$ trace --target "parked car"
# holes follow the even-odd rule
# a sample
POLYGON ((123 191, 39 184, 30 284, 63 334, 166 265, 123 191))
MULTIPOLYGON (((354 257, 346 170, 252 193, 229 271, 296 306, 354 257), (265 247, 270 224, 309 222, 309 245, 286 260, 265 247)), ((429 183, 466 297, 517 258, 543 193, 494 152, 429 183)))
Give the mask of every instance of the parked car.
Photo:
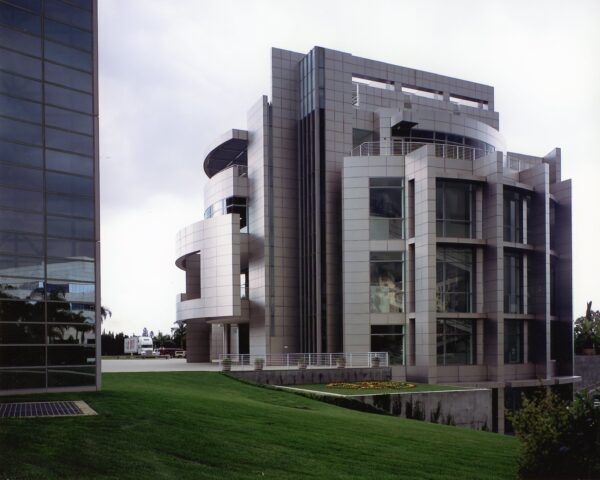
POLYGON ((176 352, 175 350, 174 357, 177 358, 186 358, 186 352, 183 350, 177 350, 176 352))

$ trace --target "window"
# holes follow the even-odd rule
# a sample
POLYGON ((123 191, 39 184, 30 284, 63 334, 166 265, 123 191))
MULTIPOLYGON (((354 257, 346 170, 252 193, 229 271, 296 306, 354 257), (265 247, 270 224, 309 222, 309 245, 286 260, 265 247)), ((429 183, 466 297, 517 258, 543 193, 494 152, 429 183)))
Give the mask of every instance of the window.
POLYGON ((474 189, 472 184, 466 182, 443 180, 438 179, 436 186, 436 228, 438 237, 451 237, 472 238, 474 235, 474 189))
POLYGON ((436 264, 437 290, 437 312, 473 312, 473 307, 474 273, 473 269, 474 261, 473 262, 474 253, 471 248, 464 248, 442 247, 438 246, 436 264))
POLYGON ((524 325, 522 321, 516 320, 505 320, 504 337, 504 362, 507 364, 519 364, 524 362, 524 325))
POLYGON ((371 252, 370 257, 370 311, 373 313, 397 313, 404 312, 404 252, 371 252))
POLYGON ((243 299, 247 299, 249 296, 248 274, 248 270, 243 270, 240 275, 240 298, 243 299))
POLYGON ((374 240, 378 240, 399 239, 404 238, 404 178, 399 177, 370 178, 370 238, 374 240))
POLYGON ((388 352, 390 364, 404 364, 404 325, 371 325, 371 352, 388 352))
POLYGON ((525 226, 525 219, 529 205, 529 196, 515 190, 506 189, 504 192, 504 240, 510 242, 523 243, 527 243, 527 236, 525 226))
POLYGON ((240 233, 248 233, 248 216, 247 199, 243 197, 233 196, 224 200, 220 200, 209 206, 204 213, 204 218, 207 219, 217 216, 232 213, 236 213, 240 215, 240 233))
POLYGON ((474 320, 466 319, 439 319, 437 322, 437 365, 467 365, 474 364, 475 336, 475 324, 474 320))
POLYGON ((505 313, 518 314, 523 313, 523 261, 521 253, 511 252, 504 252, 504 309, 505 313))

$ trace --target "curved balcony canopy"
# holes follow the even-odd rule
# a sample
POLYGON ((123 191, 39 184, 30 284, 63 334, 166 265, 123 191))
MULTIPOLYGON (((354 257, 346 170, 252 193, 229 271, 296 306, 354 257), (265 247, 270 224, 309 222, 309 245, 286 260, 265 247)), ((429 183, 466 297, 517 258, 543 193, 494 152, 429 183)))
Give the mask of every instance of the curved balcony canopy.
POLYGON ((214 146, 210 148, 208 153, 205 158, 203 167, 206 175, 210 178, 218 173, 234 164, 241 165, 247 165, 248 132, 244 130, 233 129, 228 131, 224 134, 216 141, 214 146))

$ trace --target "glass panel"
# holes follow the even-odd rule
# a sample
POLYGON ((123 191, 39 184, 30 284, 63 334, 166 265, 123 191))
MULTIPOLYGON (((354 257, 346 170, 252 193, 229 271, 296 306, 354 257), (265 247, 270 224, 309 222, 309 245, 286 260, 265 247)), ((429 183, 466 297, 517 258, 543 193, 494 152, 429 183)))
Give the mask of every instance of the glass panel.
POLYGON ((74 345, 50 345, 48 348, 48 365, 94 365, 96 361, 95 346, 93 347, 74 345))
POLYGON ((92 52, 92 33, 48 19, 44 23, 44 34, 46 38, 78 48, 92 52))
POLYGON ((2 3, 0 5, 0 22, 31 33, 39 35, 41 34, 41 18, 37 15, 32 14, 6 4, 2 3))
POLYGON ((22 187, 34 189, 42 189, 43 185, 43 172, 40 170, 0 164, 0 183, 4 184, 10 187, 22 187))
POLYGON ((521 254, 505 252, 504 259, 504 284, 505 296, 504 307, 505 313, 511 313, 516 314, 523 313, 523 266, 521 254))
POLYGON ((45 344, 45 324, 8 323, 0 322, 0 344, 45 344))
POLYGON ((47 124, 53 126, 60 128, 90 135, 93 135, 93 120, 91 116, 57 108, 51 107, 47 107, 45 110, 45 119, 47 124))
POLYGON ((55 0, 45 0, 45 12, 46 16, 51 17, 69 24, 71 24, 84 29, 91 30, 91 12, 79 9, 59 2, 55 0))
POLYGON ((370 221, 370 240, 377 240, 400 239, 404 238, 404 219, 372 218, 371 218, 370 221))
POLYGON ((91 54, 49 41, 45 41, 45 52, 44 50, 45 59, 71 67, 91 72, 92 70, 92 58, 91 54))
POLYGON ((43 167, 43 157, 42 150, 36 147, 21 145, 3 141, 0 141, 0 161, 9 162, 30 166, 43 167))
POLYGON ((93 196, 94 192, 93 187, 94 187, 92 178, 82 177, 59 173, 50 172, 46 172, 46 187, 47 191, 52 192, 79 195, 93 196))
POLYGON ((48 235, 66 237, 70 237, 90 239, 94 239, 94 225, 92 221, 87 220, 59 217, 55 217, 47 216, 47 227, 48 235))
POLYGON ((11 189, 3 187, 0 187, 0 206, 17 209, 22 209, 39 211, 43 211, 43 194, 40 192, 21 190, 11 189))
POLYGON ((24 232, 43 234, 44 229, 43 216, 38 214, 19 212, 4 210, 0 210, 0 227, 5 230, 19 231, 24 232))
POLYGON ((48 326, 48 343, 51 344, 87 345, 95 345, 95 325, 80 324, 74 325, 69 325, 53 324, 48 326))
POLYGON ((37 347, 38 346, 0 346, 0 367, 36 366, 41 366, 45 365, 45 347, 41 346, 37 347))
POLYGON ((93 325, 95 323, 95 314, 94 305, 67 303, 50 302, 47 304, 48 322, 53 323, 80 323, 93 325))
POLYGON ((45 369, 28 369, 22 369, 0 370, 0 390, 36 389, 41 388, 45 388, 46 382, 46 373, 45 369))
POLYGON ((0 135, 4 140, 21 142, 36 145, 42 145, 42 130, 41 126, 34 125, 18 121, 0 117, 0 135))
POLYGON ((0 68, 18 74, 39 79, 42 77, 42 73, 41 60, 4 49, 0 47, 0 68))
POLYGON ((456 248, 442 247, 438 246, 437 253, 436 269, 437 283, 437 312, 472 312, 473 260, 473 251, 469 248, 456 248))
POLYGON ((95 284, 87 284, 67 282, 62 282, 55 280, 46 284, 47 295, 49 300, 65 301, 70 302, 95 302, 95 284))
POLYGON ((468 183, 444 180, 438 180, 436 184, 436 231, 437 236, 469 238, 472 237, 473 229, 473 216, 474 194, 472 186, 468 183))
POLYGON ((375 217, 396 218, 403 218, 403 188, 384 187, 370 188, 370 215, 375 217))
POLYGON ((68 368, 48 368, 48 386, 51 387, 94 386, 96 383, 96 367, 70 367, 68 368))
POLYGON ((23 257, 4 255, 0 255, 0 276, 28 277, 39 278, 44 278, 44 258, 28 257, 23 257))
POLYGON ((93 199, 87 198, 78 198, 59 195, 54 195, 48 194, 46 197, 48 213, 54 214, 80 216, 82 217, 93 218, 94 214, 94 204, 93 199))
MULTIPOLYGON (((93 80, 90 74, 52 63, 44 62, 45 74, 46 81, 62 85, 79 90, 82 90, 89 93, 92 93, 93 87, 93 80)), ((62 105, 64 104, 55 100, 55 104, 62 105)), ((64 105, 71 108, 69 105, 64 105)))
MULTIPOLYGON (((44 293, 43 282, 40 280, 25 279, 6 277, 0 277, 0 299, 14 299, 27 300, 29 299, 42 300, 44 293)), ((42 316, 40 321, 44 320, 43 315, 43 311, 41 311, 42 316)), ((1 315, 0 320, 7 321, 1 315)))
POLYGON ((78 7, 89 10, 92 10, 92 5, 91 0, 63 0, 67 3, 72 4, 78 7))
POLYGON ((45 84, 46 103, 87 113, 92 113, 93 100, 91 95, 82 93, 56 86, 45 84))
POLYGON ((0 115, 3 115, 30 122, 41 123, 42 118, 42 108, 41 104, 2 95, 0 95, 0 115))
POLYGON ((395 313, 404 311, 404 294, 403 283, 404 269, 403 256, 399 259, 393 260, 390 258, 404 252, 371 252, 370 275, 370 311, 373 313, 395 313))
POLYGON ((18 233, 0 232, 0 252, 9 254, 20 255, 28 255, 43 256, 44 254, 43 237, 18 233))
POLYGON ((505 320, 504 343, 504 361, 508 364, 516 364, 523 363, 523 342, 524 336, 523 334, 524 326, 523 322, 516 320, 505 320))
MULTIPOLYGON (((0 322, 23 322, 28 323, 45 321, 44 312, 44 302, 28 301, 15 301, 8 300, 4 301, 0 301, 0 322)), ((40 295, 34 293, 35 297, 40 295)))
POLYGON ((41 39, 6 27, 0 26, 0 46, 6 47, 15 50, 28 54, 36 56, 41 56, 41 39))
POLYGON ((60 130, 56 130, 51 128, 46 128, 46 147, 65 150, 92 156, 94 151, 93 137, 72 133, 60 130))
POLYGON ((94 166, 92 158, 68 153, 49 150, 46 150, 46 168, 50 170, 57 170, 77 174, 91 176, 94 174, 94 166))
POLYGON ((403 364, 404 352, 404 334, 386 334, 388 335, 371 334, 371 351, 376 352, 388 352, 389 356, 389 363, 399 365, 403 364))
POLYGON ((30 99, 40 101, 42 100, 42 83, 37 81, 28 79, 5 72, 0 72, 0 92, 7 93, 11 95, 30 99))
POLYGON ((47 256, 66 257, 77 257, 83 260, 94 260, 95 254, 95 242, 76 240, 63 239, 47 238, 47 256))
POLYGON ((36 13, 40 12, 41 8, 41 4, 42 0, 7 0, 11 3, 26 9, 34 11, 36 13))
POLYGON ((473 320, 450 319, 437 320, 437 363, 440 365, 466 365, 474 363, 474 346, 475 332, 473 320))
POLYGON ((48 279, 59 279, 88 282, 93 282, 95 279, 95 273, 94 262, 90 262, 81 260, 63 259, 53 259, 55 258, 47 260, 47 275, 48 279))

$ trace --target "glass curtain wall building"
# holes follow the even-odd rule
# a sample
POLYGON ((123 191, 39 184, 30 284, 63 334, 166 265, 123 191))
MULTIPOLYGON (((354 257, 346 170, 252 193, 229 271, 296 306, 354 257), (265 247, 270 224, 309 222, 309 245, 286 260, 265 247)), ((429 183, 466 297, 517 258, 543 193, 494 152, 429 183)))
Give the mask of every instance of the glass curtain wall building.
POLYGON ((97 5, 95 0, 0 0, 0 395, 14 392, 95 389, 100 387, 99 344, 100 319, 99 296, 98 114, 97 91, 97 5))

